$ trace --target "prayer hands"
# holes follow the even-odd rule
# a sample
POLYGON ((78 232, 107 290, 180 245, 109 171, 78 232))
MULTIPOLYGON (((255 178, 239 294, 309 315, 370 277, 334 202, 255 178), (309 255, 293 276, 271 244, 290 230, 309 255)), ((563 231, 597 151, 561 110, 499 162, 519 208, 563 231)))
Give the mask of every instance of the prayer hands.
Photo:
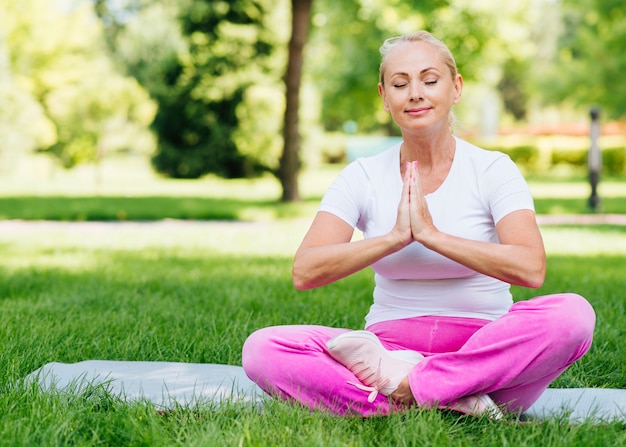
POLYGON ((402 195, 398 209, 396 224, 393 228, 405 246, 414 241, 422 242, 431 231, 435 230, 429 210, 428 205, 423 193, 417 167, 417 161, 407 162, 404 177, 402 195))

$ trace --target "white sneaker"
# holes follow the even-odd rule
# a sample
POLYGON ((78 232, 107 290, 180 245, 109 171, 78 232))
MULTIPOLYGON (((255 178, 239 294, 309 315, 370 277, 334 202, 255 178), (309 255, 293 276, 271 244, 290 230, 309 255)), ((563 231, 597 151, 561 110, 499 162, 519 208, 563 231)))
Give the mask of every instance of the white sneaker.
POLYGON ((505 416, 502 411, 487 394, 482 394, 480 395, 471 395, 460 398, 454 406, 446 407, 445 408, 478 417, 485 415, 496 420, 500 419, 505 416))
POLYGON ((365 391, 369 391, 368 402, 372 403, 378 394, 388 396, 394 392, 413 366, 424 358, 420 353, 408 350, 392 351, 386 350, 376 335, 368 331, 361 330, 344 333, 328 341, 327 347, 331 356, 337 361, 348 368, 363 383, 347 382, 365 391))

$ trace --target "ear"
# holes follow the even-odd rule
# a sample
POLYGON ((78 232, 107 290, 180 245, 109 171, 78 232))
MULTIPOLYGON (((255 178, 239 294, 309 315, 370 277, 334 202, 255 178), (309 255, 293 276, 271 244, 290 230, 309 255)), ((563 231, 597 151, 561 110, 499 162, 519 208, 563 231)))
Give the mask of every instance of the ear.
POLYGON ((384 87, 380 82, 378 85, 378 89, 379 95, 381 96, 383 103, 385 112, 389 112, 390 110, 386 100, 386 95, 384 87))
POLYGON ((460 102, 462 94, 463 86, 463 80, 462 76, 458 73, 455 83, 454 87, 455 93, 454 100, 454 104, 458 104, 460 102))

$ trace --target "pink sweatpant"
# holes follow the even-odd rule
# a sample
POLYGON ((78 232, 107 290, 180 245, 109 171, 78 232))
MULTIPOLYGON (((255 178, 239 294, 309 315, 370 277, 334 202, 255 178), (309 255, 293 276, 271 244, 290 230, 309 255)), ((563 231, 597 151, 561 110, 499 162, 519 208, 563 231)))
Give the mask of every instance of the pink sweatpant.
MULTIPOLYGON (((409 372, 409 384, 418 405, 428 407, 435 405, 452 405, 462 396, 488 393, 495 402, 513 412, 525 411, 534 403, 553 380, 587 352, 591 344, 595 322, 595 314, 589 303, 579 295, 567 293, 544 296, 515 303, 506 314, 494 321, 464 318, 427 316, 378 323, 366 328, 378 336, 388 350, 408 349, 420 352, 427 357, 409 372)), ((263 328, 250 335, 243 347, 243 367, 248 376, 268 393, 289 400, 295 400, 312 409, 322 409, 336 414, 368 416, 386 414, 397 409, 387 397, 380 395, 371 403, 366 402, 369 394, 347 383, 358 380, 348 369, 330 357, 325 342, 348 329, 306 325, 290 325, 263 328)))

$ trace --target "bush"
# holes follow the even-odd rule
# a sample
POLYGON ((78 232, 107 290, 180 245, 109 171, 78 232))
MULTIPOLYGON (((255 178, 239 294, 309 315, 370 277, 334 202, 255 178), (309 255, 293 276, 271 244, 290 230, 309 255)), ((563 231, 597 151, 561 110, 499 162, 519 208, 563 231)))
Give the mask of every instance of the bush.
POLYGON ((620 175, 626 173, 626 147, 616 147, 612 148, 609 148, 602 150, 602 159, 603 169, 605 173, 612 175, 620 175))
POLYGON ((537 167, 539 159, 539 149, 533 146, 527 145, 523 145, 521 146, 517 146, 506 149, 502 151, 509 155, 512 160, 519 166, 528 170, 535 170, 537 167))
POLYGON ((567 149, 566 150, 560 149, 554 149, 551 154, 551 165, 567 164, 574 167, 585 167, 587 164, 587 149, 577 149, 573 150, 567 149))
MULTIPOLYGON (((508 155, 524 173, 550 173, 550 175, 558 173, 569 175, 573 174, 580 175, 588 171, 589 139, 581 137, 554 136, 539 138, 533 138, 521 136, 504 136, 494 141, 471 141, 481 147, 490 150, 500 151, 508 155)), ((613 138, 607 137, 600 145, 602 160, 602 174, 612 176, 626 176, 626 147, 623 142, 623 138, 613 138)))
MULTIPOLYGON (((605 148, 601 148, 602 164, 602 169, 604 173, 612 175, 623 175, 626 171, 626 148, 621 147, 605 148)), ((566 149, 558 149, 551 152, 551 166, 562 164, 566 164, 574 167, 585 168, 587 167, 588 154, 589 150, 585 149, 568 150, 566 149)))

